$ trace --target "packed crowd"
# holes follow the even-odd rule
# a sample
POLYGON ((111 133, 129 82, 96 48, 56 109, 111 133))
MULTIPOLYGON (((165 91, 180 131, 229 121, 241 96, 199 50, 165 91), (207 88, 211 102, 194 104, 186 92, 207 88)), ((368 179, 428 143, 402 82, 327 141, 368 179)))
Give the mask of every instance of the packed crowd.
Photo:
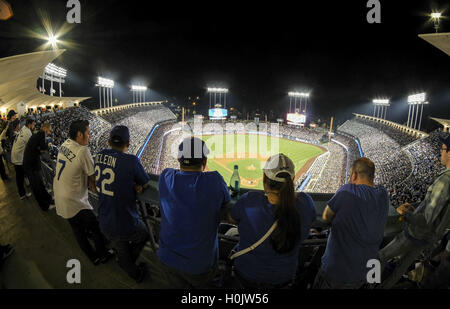
MULTIPOLYGON (((163 106, 157 105, 159 106, 147 106, 140 108, 131 108, 132 112, 128 110, 124 111, 120 111, 102 116, 109 121, 114 126, 120 125, 128 127, 130 131, 131 144, 128 152, 132 154, 137 154, 142 147, 151 131, 157 123, 176 119, 175 115, 168 109, 163 106)), ((99 143, 98 148, 101 149, 107 148, 107 135, 109 134, 108 130, 103 132, 103 137, 99 139, 99 143)))
POLYGON ((160 156, 161 152, 168 152, 171 150, 164 149, 162 143, 166 144, 165 139, 166 133, 168 137, 169 136, 175 133, 171 133, 172 129, 177 131, 181 129, 181 124, 172 121, 167 123, 161 124, 156 128, 147 146, 143 152, 140 159, 144 167, 149 173, 154 174, 158 174, 158 164, 160 161, 160 156))
POLYGON ((53 133, 50 137, 52 144, 59 148, 68 137, 68 131, 69 129, 67 124, 79 119, 86 119, 90 122, 91 138, 90 147, 92 152, 94 153, 98 150, 95 141, 97 141, 103 131, 111 129, 111 124, 90 112, 87 108, 81 106, 74 108, 70 108, 46 114, 30 116, 36 120, 36 129, 39 130, 42 124, 46 122, 50 123, 53 129, 53 133))
MULTIPOLYGON (((250 289, 275 289, 292 287, 299 267, 299 255, 317 217, 316 209, 310 196, 304 193, 296 194, 292 188, 296 173, 294 163, 283 154, 274 155, 267 161, 264 170, 264 192, 251 192, 239 197, 236 203, 231 203, 231 197, 224 179, 216 173, 205 173, 208 152, 202 152, 200 158, 194 145, 205 142, 191 137, 192 131, 187 127, 180 127, 165 136, 168 126, 162 125, 155 138, 165 150, 177 150, 178 158, 170 151, 163 152, 178 163, 174 167, 160 166, 158 170, 162 170, 158 185, 160 201, 161 221, 157 253, 151 257, 163 272, 169 286, 173 288, 209 288, 216 277, 219 253, 217 244, 219 223, 225 221, 237 227, 239 238, 236 248, 233 277, 238 287, 250 289), (258 240, 266 232, 265 238, 258 240)), ((448 288, 447 280, 449 256, 448 230, 450 219, 449 201, 450 159, 450 138, 435 131, 430 137, 409 146, 414 168, 402 184, 426 181, 433 184, 414 188, 412 193, 397 210, 405 221, 405 231, 401 231, 389 244, 381 249, 388 216, 390 194, 382 187, 375 186, 375 176, 380 169, 383 177, 388 168, 396 168, 392 159, 375 152, 374 141, 385 151, 398 155, 395 150, 400 144, 382 132, 358 122, 348 122, 340 129, 359 138, 368 158, 361 158, 352 162, 349 184, 344 185, 348 162, 344 147, 330 142, 328 149, 330 153, 319 178, 327 181, 315 181, 314 189, 336 193, 322 213, 322 220, 333 224, 312 289, 360 289, 374 283, 367 281, 367 262, 378 258, 384 266, 396 257, 398 262, 386 268, 389 272, 377 287, 391 289, 423 253, 431 250, 434 254, 427 259, 440 256, 441 264, 423 283, 422 287, 434 286, 448 288), (425 188, 428 194, 419 207, 414 203, 425 188), (370 159, 370 155, 381 162, 375 164, 370 159), (330 182, 338 184, 336 188, 330 188, 330 182), (439 174, 442 165, 446 167, 445 171, 439 174)), ((60 126, 57 116, 42 124, 38 133, 32 135, 36 121, 28 118, 17 139, 8 139, 14 146, 12 151, 15 167, 22 166, 30 182, 34 197, 43 211, 49 211, 56 204, 56 213, 70 224, 80 248, 94 265, 105 264, 115 255, 119 266, 139 284, 145 279, 147 270, 145 263, 136 264, 140 254, 150 236, 148 228, 140 218, 136 204, 136 193, 142 193, 151 179, 137 157, 127 152, 133 134, 126 125, 115 126, 109 133, 110 148, 101 151, 92 157, 88 149, 90 137, 90 123, 83 118, 70 123, 67 140, 63 141, 57 160, 60 166, 53 180, 54 199, 43 187, 40 172, 40 154, 48 149, 46 138, 55 132, 50 123, 60 126), (88 200, 88 188, 99 195, 99 210, 97 218, 88 200), (106 239, 110 242, 115 250, 108 250, 106 239), (87 180, 74 183, 74 178, 87 180), (90 239, 96 244, 93 248, 90 239)), ((121 120, 121 124, 131 119, 137 122, 136 132, 146 125, 141 122, 146 112, 141 112, 121 120)), ((11 116, 11 127, 16 127, 17 122, 11 116)), ((17 181, 20 176, 23 184, 25 175, 16 173, 17 181)), ((171 115, 162 111, 160 115, 171 115)))
POLYGON ((428 187, 431 185, 436 177, 442 170, 440 163, 439 150, 441 146, 439 138, 442 132, 436 131, 430 134, 430 136, 406 148, 406 149, 413 161, 413 170, 411 176, 406 179, 405 181, 398 184, 394 184, 391 194, 391 198, 393 201, 393 205, 400 205, 406 202, 417 203, 423 200, 427 192, 428 187))
MULTIPOLYGON (((385 186, 389 193, 393 194, 398 183, 404 182, 412 173, 412 163, 409 157, 402 148, 411 139, 406 136, 401 136, 406 134, 399 131, 394 134, 391 127, 383 126, 389 133, 385 133, 374 125, 368 125, 367 120, 353 119, 345 123, 339 130, 343 132, 354 136, 358 138, 365 156, 371 159, 377 165, 377 173, 375 179, 375 183, 385 186)), ((392 201, 394 206, 398 206, 395 201, 392 201)))

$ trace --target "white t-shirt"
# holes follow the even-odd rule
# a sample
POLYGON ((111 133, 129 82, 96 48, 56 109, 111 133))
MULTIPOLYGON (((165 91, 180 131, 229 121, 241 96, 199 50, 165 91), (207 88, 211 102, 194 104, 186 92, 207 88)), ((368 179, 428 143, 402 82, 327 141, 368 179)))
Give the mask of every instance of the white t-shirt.
POLYGON ((57 159, 56 173, 53 185, 56 209, 58 215, 66 219, 70 219, 77 215, 82 210, 87 209, 91 210, 93 209, 88 200, 88 177, 95 174, 93 159, 88 147, 79 145, 76 141, 69 139, 60 147, 57 159))
POLYGON ((25 126, 19 132, 13 145, 11 157, 11 161, 14 165, 21 166, 23 165, 23 161, 24 153, 26 146, 29 140, 32 136, 32 132, 29 128, 25 126))

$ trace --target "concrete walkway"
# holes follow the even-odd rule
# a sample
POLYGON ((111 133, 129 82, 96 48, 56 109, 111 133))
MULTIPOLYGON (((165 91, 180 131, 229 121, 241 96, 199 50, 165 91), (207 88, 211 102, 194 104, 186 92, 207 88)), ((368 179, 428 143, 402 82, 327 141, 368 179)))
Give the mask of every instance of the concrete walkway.
POLYGON ((33 197, 21 202, 18 195, 15 180, 14 169, 9 167, 10 180, 6 182, 0 181, 0 245, 10 244, 15 248, 15 252, 8 259, 0 269, 0 283, 3 288, 10 289, 45 289, 49 288, 60 289, 165 289, 171 287, 164 285, 165 277, 164 273, 159 272, 155 265, 156 256, 149 246, 145 248, 138 261, 147 263, 148 275, 144 282, 138 285, 126 275, 113 259, 104 265, 94 266, 87 258, 79 248, 68 222, 57 216, 55 210, 47 212, 42 212, 33 197), (67 261, 77 259, 81 264, 81 284, 70 285, 66 279, 67 273, 70 269, 66 267, 67 261))

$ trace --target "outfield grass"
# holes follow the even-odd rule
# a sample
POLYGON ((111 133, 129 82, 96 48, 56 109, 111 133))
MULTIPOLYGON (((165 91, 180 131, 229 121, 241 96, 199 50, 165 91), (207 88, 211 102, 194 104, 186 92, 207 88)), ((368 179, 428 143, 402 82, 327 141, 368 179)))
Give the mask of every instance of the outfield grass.
POLYGON ((203 138, 211 152, 209 156, 208 167, 209 171, 218 171, 224 178, 227 183, 229 182, 235 165, 239 165, 239 172, 241 179, 241 186, 244 188, 263 189, 262 179, 263 175, 262 168, 269 157, 274 154, 283 153, 292 159, 296 167, 296 172, 300 171, 309 160, 318 156, 324 152, 316 146, 278 138, 254 135, 236 134, 238 135, 225 135, 203 136, 203 138))

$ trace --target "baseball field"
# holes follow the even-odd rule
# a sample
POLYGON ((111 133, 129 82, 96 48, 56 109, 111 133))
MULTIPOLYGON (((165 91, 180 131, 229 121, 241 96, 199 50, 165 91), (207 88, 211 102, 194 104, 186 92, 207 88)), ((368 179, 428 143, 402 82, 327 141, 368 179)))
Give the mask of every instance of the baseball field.
POLYGON ((274 154, 283 153, 293 160, 296 168, 296 182, 310 167, 316 158, 326 151, 317 146, 279 138, 270 137, 259 135, 235 134, 228 135, 201 136, 210 150, 207 167, 208 171, 218 171, 223 177, 226 183, 229 184, 235 165, 239 165, 239 172, 241 179, 241 187, 252 189, 263 189, 263 168, 268 158, 274 154))

